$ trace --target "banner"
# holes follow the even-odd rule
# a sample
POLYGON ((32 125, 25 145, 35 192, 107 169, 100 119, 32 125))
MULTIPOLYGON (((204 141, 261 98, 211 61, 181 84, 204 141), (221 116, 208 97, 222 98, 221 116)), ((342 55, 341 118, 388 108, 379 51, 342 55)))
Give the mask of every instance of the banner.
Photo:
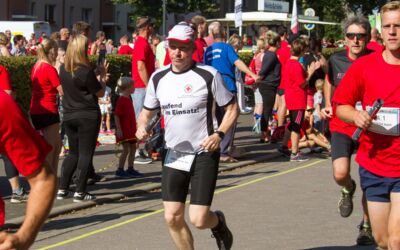
POLYGON ((235 27, 237 28, 242 26, 242 0, 235 0, 235 27))

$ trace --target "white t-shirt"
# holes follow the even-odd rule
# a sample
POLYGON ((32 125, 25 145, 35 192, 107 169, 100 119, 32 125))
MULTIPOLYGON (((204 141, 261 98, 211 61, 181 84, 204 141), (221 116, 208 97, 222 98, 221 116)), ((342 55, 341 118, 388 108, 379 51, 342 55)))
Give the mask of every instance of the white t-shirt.
MULTIPOLYGON (((107 86, 106 85, 105 92, 104 96, 100 98, 100 100, 105 101, 106 101, 111 98, 111 88, 107 86)), ((111 107, 111 103, 109 104, 100 104, 100 107, 111 107)))
POLYGON ((234 96, 226 87, 220 74, 212 67, 196 63, 188 71, 179 73, 174 73, 170 67, 160 69, 151 75, 148 86, 144 103, 144 109, 151 110, 161 108, 165 123, 165 139, 167 148, 182 152, 193 153, 201 151, 201 143, 219 127, 215 115, 215 104, 222 106, 226 106, 232 101, 234 96))

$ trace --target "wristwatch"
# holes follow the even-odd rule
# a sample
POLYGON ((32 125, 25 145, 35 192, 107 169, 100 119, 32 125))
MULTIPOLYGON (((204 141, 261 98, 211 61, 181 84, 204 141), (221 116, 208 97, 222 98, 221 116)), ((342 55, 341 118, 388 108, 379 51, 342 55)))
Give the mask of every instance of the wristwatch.
POLYGON ((215 131, 214 133, 218 134, 218 135, 222 141, 224 139, 225 133, 221 131, 217 131, 219 130, 215 131))

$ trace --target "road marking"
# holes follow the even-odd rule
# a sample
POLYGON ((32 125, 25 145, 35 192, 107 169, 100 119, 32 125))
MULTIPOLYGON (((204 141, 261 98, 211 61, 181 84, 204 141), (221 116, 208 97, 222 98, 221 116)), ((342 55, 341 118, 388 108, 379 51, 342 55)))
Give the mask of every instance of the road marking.
MULTIPOLYGON (((146 218, 150 216, 164 212, 164 208, 151 212, 147 213, 143 215, 130 219, 126 221, 122 222, 103 228, 72 238, 52 245, 41 248, 38 250, 45 250, 61 246, 90 236, 122 226, 142 219, 146 218)), ((319 161, 312 162, 308 164, 271 175, 258 178, 238 185, 222 189, 215 191, 216 195, 224 192, 239 188, 259 182, 268 179, 272 178, 291 173, 292 172, 311 167, 316 165, 326 160, 317 160, 319 161)), ((185 202, 189 204, 189 201, 185 202)))

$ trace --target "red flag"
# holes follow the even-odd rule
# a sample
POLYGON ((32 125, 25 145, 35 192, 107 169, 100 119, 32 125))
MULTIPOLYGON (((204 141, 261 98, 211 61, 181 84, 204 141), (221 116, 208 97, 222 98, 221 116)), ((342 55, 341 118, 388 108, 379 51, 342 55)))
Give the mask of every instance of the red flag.
POLYGON ((293 6, 291 20, 291 30, 293 34, 297 34, 299 30, 299 26, 297 12, 297 5, 296 0, 293 0, 293 6))

